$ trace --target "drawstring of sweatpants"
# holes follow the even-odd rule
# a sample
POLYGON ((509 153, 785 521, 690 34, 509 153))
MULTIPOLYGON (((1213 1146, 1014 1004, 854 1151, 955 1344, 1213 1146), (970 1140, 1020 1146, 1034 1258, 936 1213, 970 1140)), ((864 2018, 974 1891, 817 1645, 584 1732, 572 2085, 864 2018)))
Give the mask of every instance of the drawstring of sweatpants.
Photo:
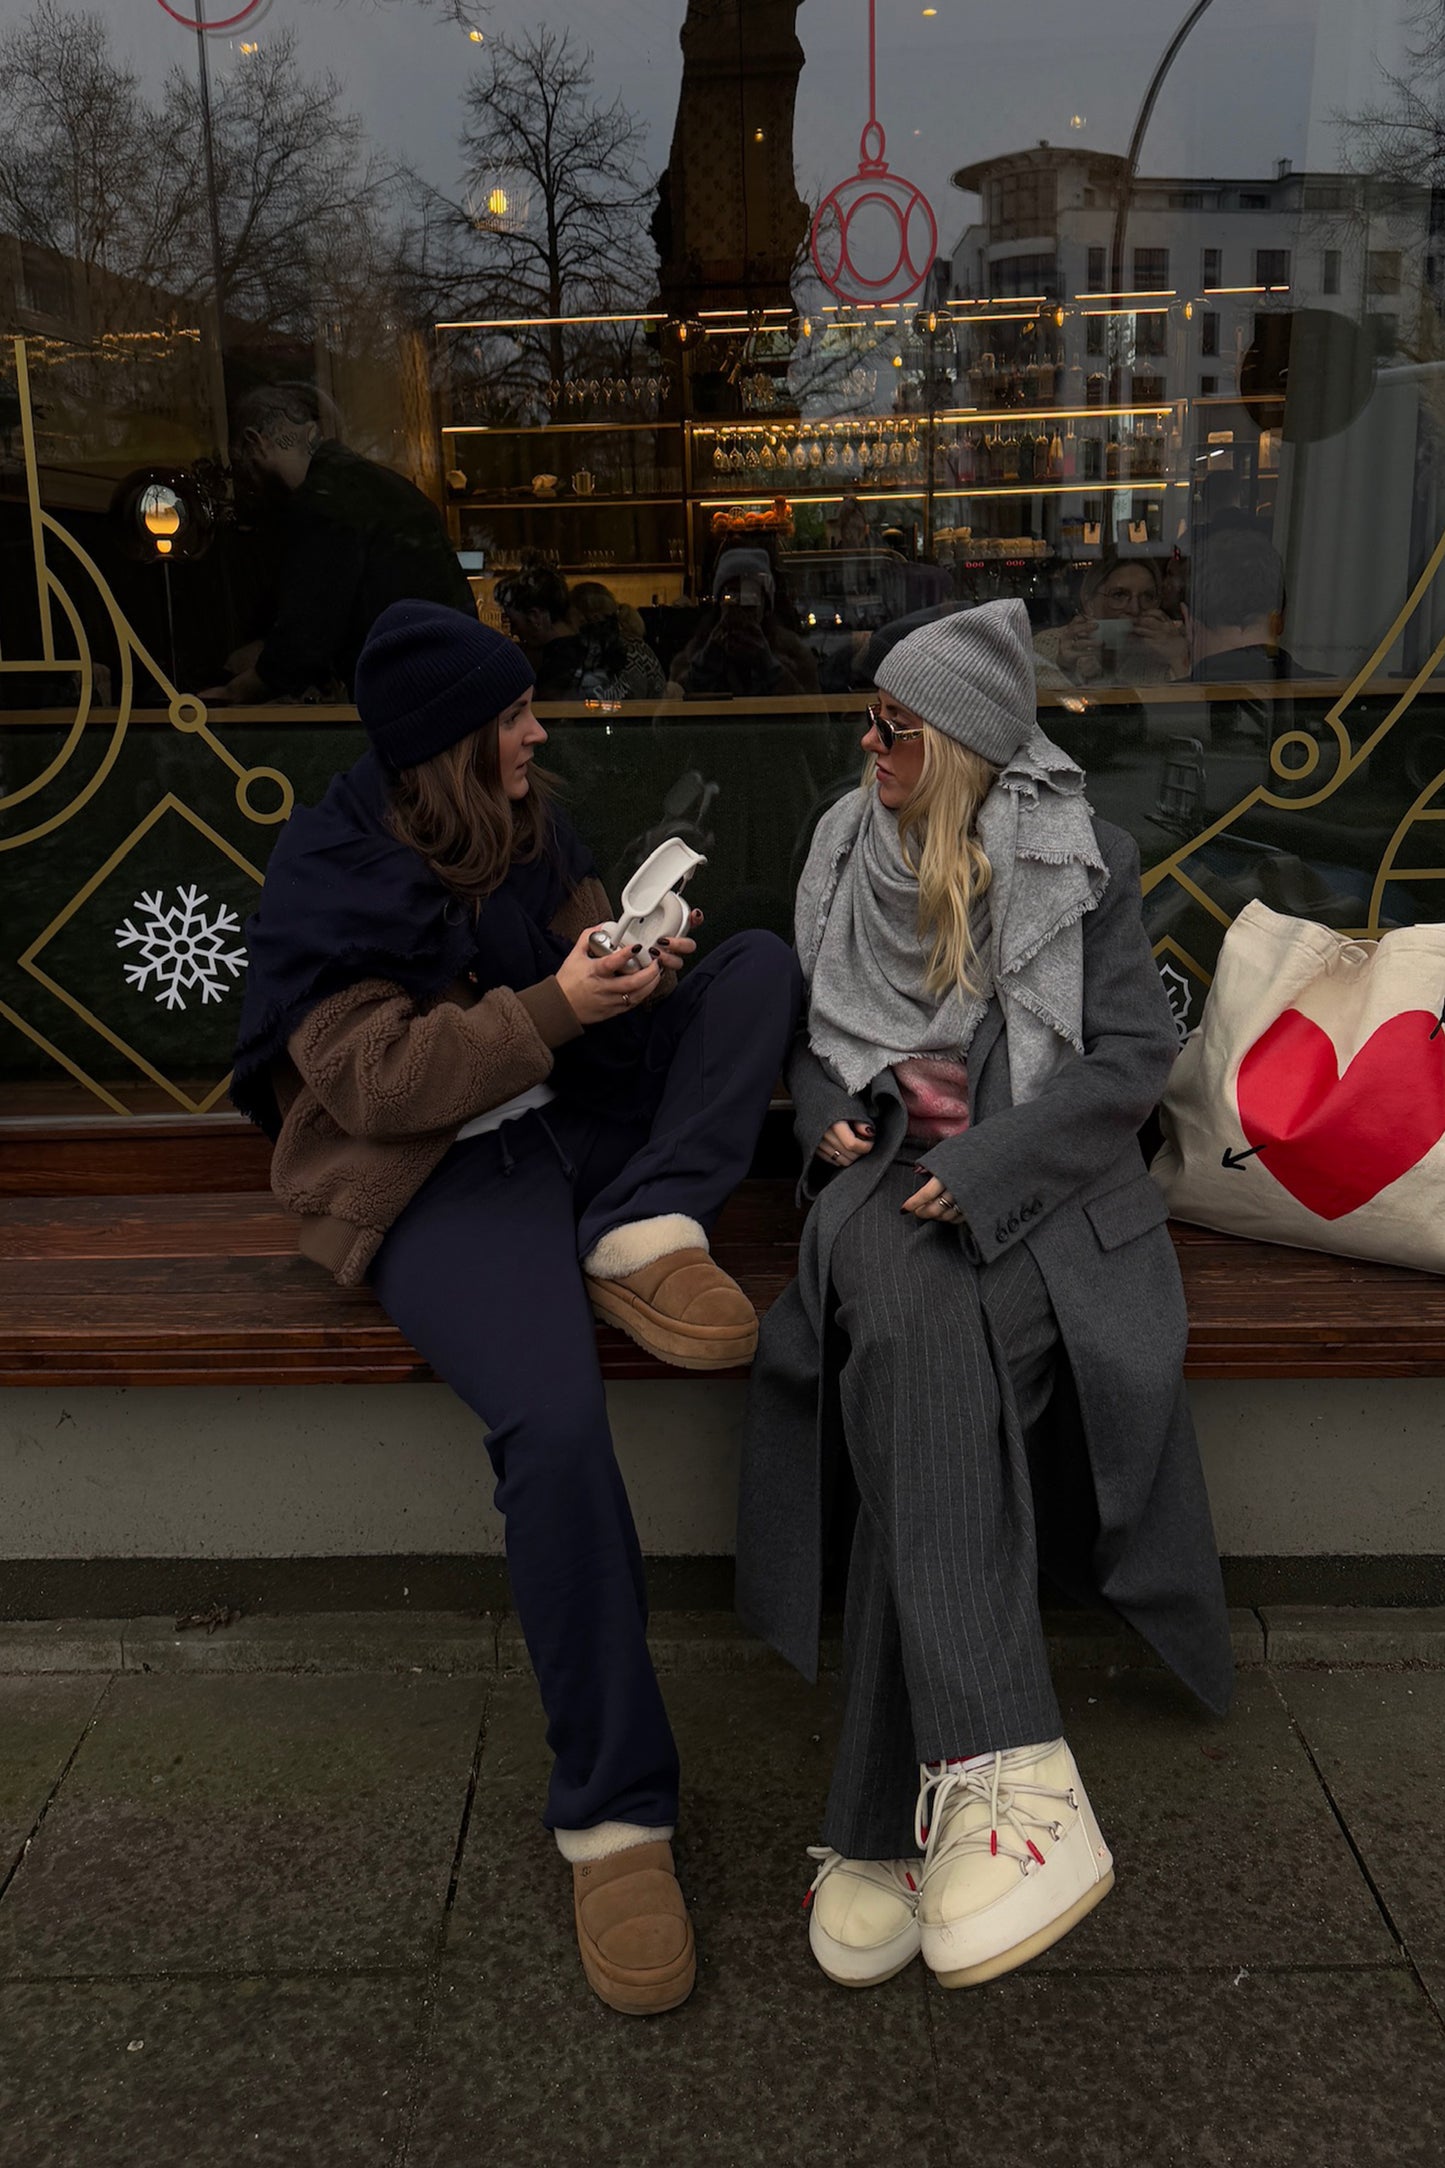
POLYGON ((540 1110, 534 1110, 538 1124, 551 1145, 565 1179, 570 1183, 575 1182, 577 1178, 577 1172, 551 1127, 540 1110))

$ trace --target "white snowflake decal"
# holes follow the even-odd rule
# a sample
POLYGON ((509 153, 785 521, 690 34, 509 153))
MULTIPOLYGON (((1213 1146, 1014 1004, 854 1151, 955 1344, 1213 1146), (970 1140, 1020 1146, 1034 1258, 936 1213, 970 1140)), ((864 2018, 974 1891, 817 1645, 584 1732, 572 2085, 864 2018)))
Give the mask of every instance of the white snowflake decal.
POLYGON ((142 960, 125 965, 125 976, 139 992, 155 979, 155 999, 172 1010, 186 1008, 186 991, 199 991, 203 1003, 221 1000, 247 964, 245 949, 226 947, 226 937, 239 933, 240 921, 231 909, 221 904, 209 917, 203 908, 210 898, 196 888, 183 886, 176 891, 177 901, 167 910, 163 890, 141 896, 133 907, 142 918, 139 928, 129 919, 115 931, 118 949, 138 946, 142 960))

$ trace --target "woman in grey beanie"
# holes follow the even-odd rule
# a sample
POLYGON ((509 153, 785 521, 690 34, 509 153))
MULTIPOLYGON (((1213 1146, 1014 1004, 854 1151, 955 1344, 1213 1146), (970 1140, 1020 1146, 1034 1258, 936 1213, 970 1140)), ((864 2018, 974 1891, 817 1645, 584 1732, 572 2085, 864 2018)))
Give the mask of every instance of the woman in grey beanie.
POLYGON ((1076 1925, 1113 1886, 1112 1859, 1061 1726, 1039 1618, 1038 1564, 1069 1593, 1102 1600, 1138 1628, 1211 1710, 1227 1708, 1233 1671, 1217 1554, 1181 1377, 1187 1320, 1163 1198, 1146 1173, 1136 1134, 1164 1090, 1177 1038, 1141 922, 1136 846, 1090 812, 1080 769, 1037 728, 1030 626, 1022 604, 1001 601, 935 621, 899 642, 879 667, 861 788, 820 822, 798 894, 796 932, 810 1004, 788 1071, 810 1203, 796 1283, 766 1316, 749 1396, 738 1543, 738 1607, 748 1622, 811 1678, 816 1676, 825 1525, 849 1464, 857 1494, 845 1619, 845 1715, 811 1891, 810 1943, 825 1973, 851 1987, 887 1979, 918 1955, 948 1987, 979 1984, 1028 1961, 1076 1925))

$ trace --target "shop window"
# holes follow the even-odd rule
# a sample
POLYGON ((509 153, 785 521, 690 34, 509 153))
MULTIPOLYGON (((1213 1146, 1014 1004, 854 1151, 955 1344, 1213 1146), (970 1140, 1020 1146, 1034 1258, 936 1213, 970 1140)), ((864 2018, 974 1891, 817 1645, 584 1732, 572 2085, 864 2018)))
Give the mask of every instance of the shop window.
POLYGON ((1135 248, 1133 252, 1133 288, 1134 292, 1166 291, 1169 287, 1169 252, 1167 248, 1135 248))
POLYGON ((1372 249, 1367 252, 1366 273, 1366 288, 1369 293, 1379 295, 1399 294, 1401 286, 1401 251, 1392 249, 1372 249))
POLYGON ((1291 255, 1289 249, 1271 248, 1255 250, 1255 284, 1264 287, 1289 287, 1291 274, 1291 255))
POLYGON ((1039 234, 1051 229, 1055 220, 1057 203, 1057 176, 1053 171, 1024 170, 999 177, 989 183, 986 200, 993 239, 1004 239, 1027 234, 1039 234))
POLYGON ((26 244, 21 252, 20 306, 36 314, 60 320, 68 316, 71 305, 71 289, 68 263, 47 251, 26 244))
POLYGON ((1341 275, 1342 253, 1339 249, 1326 249, 1323 253, 1322 280, 1322 292, 1326 295, 1338 295, 1341 290, 1341 275))
POLYGON ((988 267, 989 291, 995 298, 1042 297, 1053 299, 1058 291, 1058 275, 1056 259, 1052 254, 1030 253, 996 260, 988 267))
POLYGON ((1134 346, 1136 354, 1155 358, 1164 355, 1167 350, 1169 324, 1168 315, 1161 313, 1135 314, 1134 321, 1134 346))

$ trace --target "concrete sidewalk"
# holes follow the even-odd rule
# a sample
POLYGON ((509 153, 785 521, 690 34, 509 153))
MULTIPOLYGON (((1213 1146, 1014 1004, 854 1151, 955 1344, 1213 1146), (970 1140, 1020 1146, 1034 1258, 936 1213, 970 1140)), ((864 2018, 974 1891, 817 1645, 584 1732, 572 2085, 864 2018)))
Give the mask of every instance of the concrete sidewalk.
POLYGON ((1438 1614, 1240 1613, 1238 1705, 1223 1725, 1199 1714, 1168 1678, 1092 1619, 1056 1621, 1055 1648, 1069 1734, 1118 1862, 1118 1889, 1080 1929, 1030 1970, 975 1993, 942 1993, 917 1965, 879 1990, 849 1995, 812 1966, 801 1907, 835 1728, 836 1681, 812 1691, 717 1618, 660 1618, 655 1636, 683 1751, 686 1801, 677 1850, 700 1941, 699 1987, 683 2011, 649 2022, 612 2017, 586 1991, 575 1954, 567 1873, 536 1819, 547 1764, 537 1704, 509 1621, 398 1618, 270 1620, 177 1635, 170 1621, 0 1628, 0 2162, 4 2168, 272 2168, 472 2168, 717 2168, 937 2162, 980 2154, 1014 2168, 1438 2168, 1445 2159, 1445 1619, 1438 1614))

